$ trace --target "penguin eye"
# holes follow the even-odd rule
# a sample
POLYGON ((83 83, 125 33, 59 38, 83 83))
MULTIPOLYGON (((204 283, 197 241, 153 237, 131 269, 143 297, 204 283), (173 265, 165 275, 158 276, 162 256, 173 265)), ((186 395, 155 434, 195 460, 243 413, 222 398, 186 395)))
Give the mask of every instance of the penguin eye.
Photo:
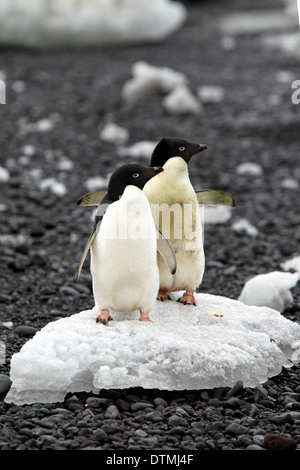
POLYGON ((178 148, 180 149, 179 150, 182 152, 186 149, 184 148, 186 147, 182 146, 178 148))
POLYGON ((138 178, 140 176, 139 173, 135 173, 131 176, 134 178, 138 178))

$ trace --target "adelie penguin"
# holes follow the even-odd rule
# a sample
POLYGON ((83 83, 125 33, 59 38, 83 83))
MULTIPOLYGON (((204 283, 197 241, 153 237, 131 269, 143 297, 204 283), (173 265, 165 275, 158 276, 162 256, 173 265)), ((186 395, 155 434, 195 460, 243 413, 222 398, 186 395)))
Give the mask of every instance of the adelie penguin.
POLYGON ((189 178, 188 163, 193 156, 208 148, 206 145, 193 143, 183 139, 173 138, 163 138, 154 149, 151 160, 150 165, 160 165, 165 170, 154 179, 147 182, 144 187, 143 191, 151 205, 154 221, 160 230, 167 231, 163 233, 168 239, 176 255, 177 269, 174 276, 170 276, 165 267, 158 252, 158 263, 160 275, 160 287, 158 299, 162 300, 169 299, 168 293, 185 290, 184 294, 178 300, 184 304, 196 305, 194 294, 197 288, 201 284, 205 266, 205 259, 203 245, 201 216, 197 196, 189 178))
MULTIPOLYGON (((222 205, 232 207, 236 206, 235 199, 229 194, 223 191, 215 190, 207 190, 195 191, 190 182, 187 165, 192 156, 207 148, 206 145, 195 144, 180 138, 163 137, 158 143, 153 152, 150 165, 158 161, 164 169, 164 174, 153 184, 149 181, 144 190, 151 204, 167 204, 169 207, 177 203, 181 207, 186 206, 193 209, 191 219, 193 224, 189 236, 193 237, 193 233, 197 233, 199 237, 195 240, 200 245, 198 250, 185 250, 186 246, 183 237, 176 245, 177 273, 172 285, 170 278, 167 283, 167 274, 162 266, 160 256, 158 255, 162 281, 158 297, 160 300, 169 299, 167 292, 182 290, 187 292, 178 300, 185 304, 195 305, 194 290, 200 285, 204 270, 204 253, 201 247, 201 239, 202 231, 201 222, 198 216, 196 202, 201 205, 222 205), (194 278, 193 282, 188 283, 186 277, 188 273, 194 278)), ((97 205, 106 195, 106 191, 98 191, 84 195, 76 204, 83 206, 97 205)), ((157 216, 152 208, 153 216, 158 224, 157 216)), ((184 210, 179 211, 184 220, 184 210)), ((191 240, 186 241, 191 249, 191 240)), ((177 224, 176 233, 181 228, 177 224)), ((187 229, 185 236, 188 236, 187 229)))
POLYGON ((151 322, 149 315, 154 308, 159 288, 159 272, 157 262, 157 250, 161 255, 168 267, 171 277, 176 271, 176 259, 173 251, 169 243, 155 226, 148 201, 142 190, 144 186, 150 179, 158 176, 164 170, 157 167, 153 168, 135 164, 127 164, 117 169, 112 175, 109 182, 107 193, 96 211, 94 228, 84 250, 77 273, 78 280, 83 263, 89 250, 91 254, 91 268, 93 291, 96 306, 99 311, 95 321, 105 324, 112 319, 110 311, 131 313, 139 309, 141 321, 151 322))

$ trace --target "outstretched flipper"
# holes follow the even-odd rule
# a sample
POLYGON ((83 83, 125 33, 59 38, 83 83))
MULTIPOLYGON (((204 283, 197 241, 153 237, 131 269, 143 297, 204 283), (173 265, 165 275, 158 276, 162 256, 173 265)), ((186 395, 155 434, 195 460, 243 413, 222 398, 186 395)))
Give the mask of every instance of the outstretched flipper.
POLYGON ((157 234, 157 249, 161 255, 164 259, 172 275, 174 275, 176 271, 176 259, 175 254, 170 244, 157 227, 156 226, 157 234))
POLYGON ((196 195, 198 200, 199 205, 212 206, 219 206, 217 205, 232 207, 236 207, 236 202, 234 198, 230 194, 220 190, 203 190, 199 191, 196 191, 196 195))
POLYGON ((84 195, 77 201, 77 205, 82 206, 98 206, 106 195, 108 191, 97 191, 95 192, 91 192, 84 195))

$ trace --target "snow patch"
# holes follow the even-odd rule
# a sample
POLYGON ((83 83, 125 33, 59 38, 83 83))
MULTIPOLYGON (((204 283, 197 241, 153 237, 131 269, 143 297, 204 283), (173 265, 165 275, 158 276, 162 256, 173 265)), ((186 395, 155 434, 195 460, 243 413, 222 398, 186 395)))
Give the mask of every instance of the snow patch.
POLYGON ((106 124, 100 132, 99 137, 101 140, 118 144, 124 144, 128 141, 129 137, 129 131, 126 129, 112 122, 106 124))
POLYGON ((282 180, 281 185, 282 188, 287 189, 295 190, 299 189, 299 185, 298 181, 293 178, 286 178, 282 180))
POLYGON ((95 176, 97 177, 91 177, 86 180, 84 184, 88 191, 91 192, 99 190, 107 187, 108 181, 108 179, 100 176, 95 176))
POLYGON ((9 403, 22 404, 38 402, 62 402, 67 392, 93 391, 98 393, 101 388, 119 388, 140 387, 174 390, 211 388, 225 386, 232 387, 239 379, 247 386, 253 387, 280 373, 282 366, 289 367, 295 341, 300 335, 300 325, 285 318, 277 311, 263 307, 249 307, 238 301, 223 297, 206 294, 196 294, 197 307, 180 305, 176 300, 181 293, 172 294, 173 300, 164 303, 157 301, 155 310, 151 315, 152 323, 140 323, 138 312, 132 314, 112 313, 113 320, 106 326, 94 321, 98 311, 94 308, 51 322, 39 331, 12 357, 10 376, 13 384, 4 401, 9 403))
POLYGON ((223 87, 215 85, 203 85, 198 89, 197 94, 197 95, 200 99, 202 103, 219 103, 223 101, 225 93, 225 91, 223 87))
POLYGON ((205 206, 204 209, 204 223, 207 224, 219 224, 226 223, 232 216, 232 211, 229 207, 225 206, 205 206))
POLYGON ((129 147, 122 147, 118 148, 117 153, 119 156, 126 157, 137 158, 137 159, 141 158, 150 159, 154 149, 157 144, 157 142, 149 141, 139 141, 141 142, 137 142, 129 147))
POLYGON ((291 258, 280 264, 280 266, 283 270, 288 271, 293 270, 299 273, 300 275, 300 257, 299 255, 291 258))
POLYGON ((177 86, 186 84, 188 80, 186 76, 168 67, 159 67, 151 65, 144 61, 138 61, 132 65, 132 78, 125 82, 121 93, 124 100, 135 100, 148 95, 155 94, 168 94, 177 86))
POLYGON ((54 194, 60 197, 61 197, 65 196, 67 192, 67 188, 66 187, 63 183, 56 180, 55 178, 50 177, 44 179, 40 181, 39 185, 39 189, 43 191, 47 191, 48 190, 54 194))
POLYGON ((169 113, 178 115, 193 114, 197 115, 201 113, 202 109, 203 109, 201 104, 197 98, 186 85, 179 85, 173 89, 162 101, 163 106, 169 113))
POLYGON ((236 169, 237 174, 242 175, 261 176, 263 175, 263 169, 261 165, 257 163, 253 162, 247 162, 239 164, 236 169))
POLYGON ((258 229, 250 223, 248 219, 244 218, 241 218, 232 224, 232 229, 236 232, 241 233, 245 233, 250 236, 253 237, 257 237, 259 233, 258 229))
POLYGON ((293 301, 293 297, 290 290, 297 285, 300 275, 299 273, 291 273, 275 271, 266 274, 262 274, 255 276, 246 282, 238 299, 246 305, 257 306, 265 306, 281 312, 292 305, 293 301))
POLYGON ((10 178, 10 174, 8 170, 5 168, 1 166, 0 167, 0 182, 8 182, 10 178))

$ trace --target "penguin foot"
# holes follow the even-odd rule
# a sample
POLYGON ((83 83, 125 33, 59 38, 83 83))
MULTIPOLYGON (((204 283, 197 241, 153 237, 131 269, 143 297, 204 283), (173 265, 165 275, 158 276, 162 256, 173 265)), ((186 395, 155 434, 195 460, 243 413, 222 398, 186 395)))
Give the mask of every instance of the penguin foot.
POLYGON ((153 322, 149 317, 148 312, 144 312, 140 311, 140 321, 145 322, 150 322, 154 323, 153 322))
POLYGON ((109 311, 107 309, 103 309, 100 314, 99 313, 96 317, 96 323, 101 323, 105 325, 109 321, 113 320, 113 318, 109 315, 109 311))
POLYGON ((192 305, 196 306, 196 303, 195 298, 193 292, 194 291, 187 291, 176 301, 182 303, 185 305, 192 305))
POLYGON ((166 300, 171 300, 170 296, 164 291, 160 290, 159 291, 157 295, 157 300, 163 301, 166 300))

